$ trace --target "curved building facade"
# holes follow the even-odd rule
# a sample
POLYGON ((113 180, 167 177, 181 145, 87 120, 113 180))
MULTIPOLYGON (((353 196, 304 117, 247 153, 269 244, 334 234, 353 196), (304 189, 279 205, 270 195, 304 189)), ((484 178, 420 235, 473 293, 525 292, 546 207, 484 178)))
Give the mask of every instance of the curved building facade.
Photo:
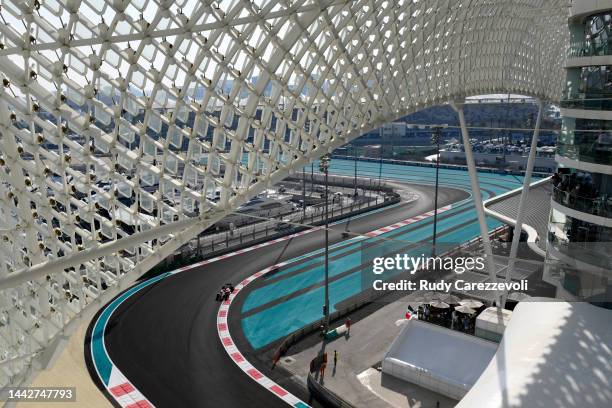
POLYGON ((612 296, 612 180, 612 2, 592 1, 580 1, 573 4, 569 19, 570 45, 566 67, 566 88, 561 102, 562 130, 558 140, 557 160, 559 167, 553 179, 554 184, 548 238, 548 267, 550 275, 558 280, 559 294, 570 299, 582 299, 598 303, 610 303, 612 296))

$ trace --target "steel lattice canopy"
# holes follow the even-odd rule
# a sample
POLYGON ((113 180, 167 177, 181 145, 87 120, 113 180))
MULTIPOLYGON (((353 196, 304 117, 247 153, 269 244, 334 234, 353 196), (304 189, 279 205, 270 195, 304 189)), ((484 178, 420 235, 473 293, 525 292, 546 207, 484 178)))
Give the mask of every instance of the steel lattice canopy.
POLYGON ((423 108, 472 95, 509 92, 555 101, 560 97, 567 38, 567 1, 553 0, 304 1, 112 0, 1 0, 0 51, 0 151, 0 311, 0 387, 26 379, 31 361, 58 337, 61 328, 69 329, 77 316, 92 312, 121 288, 236 207, 296 169, 379 125, 423 108))

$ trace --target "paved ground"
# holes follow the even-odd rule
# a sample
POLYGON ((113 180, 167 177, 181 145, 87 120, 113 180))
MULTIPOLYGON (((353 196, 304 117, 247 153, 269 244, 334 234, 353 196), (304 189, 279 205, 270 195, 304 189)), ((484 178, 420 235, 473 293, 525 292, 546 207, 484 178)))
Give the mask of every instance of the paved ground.
MULTIPOLYGON (((379 365, 391 344, 401 329, 401 322, 407 307, 409 296, 401 300, 391 303, 352 325, 350 336, 338 338, 324 346, 330 362, 323 383, 328 388, 357 407, 378 408, 400 407, 413 408, 435 408, 436 402, 441 401, 441 408, 452 407, 456 402, 434 392, 380 373, 374 367, 379 365), (333 368, 333 351, 338 350, 339 356, 337 368, 333 368)), ((310 361, 321 351, 321 343, 295 354, 281 359, 280 364, 294 374, 305 383, 310 361)))
MULTIPOLYGON (((354 320, 349 337, 342 337, 328 343, 325 347, 330 363, 323 382, 325 386, 357 407, 378 408, 437 408, 436 403, 440 403, 439 408, 453 408, 458 402, 444 396, 416 385, 382 373, 376 369, 393 341, 401 329, 401 322, 407 308, 408 301, 420 292, 416 292, 396 301, 379 307, 376 311, 359 320, 354 320), (339 351, 338 367, 334 371, 332 362, 334 350, 339 351)), ((293 374, 300 381, 305 383, 310 362, 321 350, 322 344, 311 335, 303 342, 292 347, 295 352, 281 359, 279 364, 293 374)), ((522 279, 533 272, 533 265, 525 262, 517 262, 517 268, 512 278, 516 280, 522 279)), ((471 272, 461 275, 461 279, 473 281, 487 281, 487 274, 471 272)), ((472 291, 459 297, 479 297, 484 300, 493 295, 487 291, 487 296, 477 291, 472 291)), ((507 264, 498 257, 496 261, 498 277, 503 278, 502 271, 507 264)), ((449 281, 456 279, 457 274, 443 277, 449 281)))
POLYGON ((455 401, 414 384, 399 379, 371 368, 359 375, 359 379, 362 384, 367 387, 382 400, 389 404, 391 407, 414 408, 452 408, 458 403, 455 401))
MULTIPOLYGON (((216 334, 216 312, 219 304, 213 300, 219 288, 227 282, 237 282, 277 262, 289 259, 320 248, 323 244, 323 231, 316 231, 299 238, 266 247, 265 254, 255 251, 214 263, 170 277, 141 291, 120 306, 109 322, 105 337, 106 347, 113 361, 139 390, 159 408, 172 407, 194 407, 203 405, 233 408, 252 407, 284 407, 284 403, 254 382, 229 360, 216 334)), ((431 187, 409 186, 424 198, 408 205, 395 207, 379 213, 374 217, 364 217, 351 222, 351 231, 364 233, 432 209, 431 187)), ((277 369, 268 375, 295 395, 307 400, 307 393, 277 369)), ((445 188, 440 196, 440 206, 465 198, 465 193, 445 188)), ((341 241, 344 225, 340 224, 329 234, 332 243, 341 241)), ((238 320, 231 327, 236 343, 240 342, 240 324, 238 320)), ((248 345, 244 342, 239 346, 248 351, 248 345)), ((266 364, 261 363, 260 370, 267 370, 266 364)), ((258 357, 250 354, 249 359, 258 357)))
MULTIPOLYGON (((282 267, 272 276, 256 281, 245 290, 246 296, 241 295, 236 301, 242 312, 242 331, 253 349, 262 349, 320 318, 324 296, 324 258, 322 254, 311 252, 282 267)), ((363 271, 371 262, 370 257, 389 246, 387 242, 375 237, 364 241, 330 249, 330 311, 340 309, 363 291, 363 271)), ((437 223, 437 242, 449 250, 480 235, 476 212, 472 200, 467 199, 454 203, 453 208, 440 214, 437 223)), ((433 226, 433 217, 429 217, 387 232, 383 236, 407 247, 406 251, 415 257, 429 251, 433 226)), ((500 174, 480 173, 479 178, 484 198, 489 197, 520 187, 520 178, 500 174)), ((427 184, 435 182, 435 169, 412 166, 388 166, 383 174, 397 179, 414 180, 427 184)), ((471 188, 468 172, 443 169, 440 174, 441 183, 467 191, 471 188)), ((378 172, 378 163, 360 163, 360 174, 374 178, 378 172)), ((353 171, 353 162, 347 167, 343 160, 332 162, 334 171, 353 171)), ((502 223, 490 218, 487 223, 490 231, 502 223)), ((480 282, 486 280, 486 276, 468 276, 480 282)))
POLYGON ((99 390, 92 380, 87 370, 84 355, 84 343, 85 333, 89 322, 85 322, 80 325, 76 331, 70 338, 67 344, 51 368, 40 373, 29 386, 34 387, 76 387, 76 402, 64 404, 58 403, 47 403, 29 402, 15 405, 20 408, 61 408, 65 407, 74 408, 110 408, 112 405, 99 390))

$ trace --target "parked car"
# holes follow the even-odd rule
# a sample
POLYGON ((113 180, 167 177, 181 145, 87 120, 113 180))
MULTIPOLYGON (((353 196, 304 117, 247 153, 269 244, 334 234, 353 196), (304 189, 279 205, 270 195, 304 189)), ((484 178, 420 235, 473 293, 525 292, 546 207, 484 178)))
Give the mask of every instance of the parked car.
POLYGON ((274 230, 279 232, 281 231, 285 231, 293 227, 293 225, 289 222, 290 220, 285 219, 277 223, 274 230))

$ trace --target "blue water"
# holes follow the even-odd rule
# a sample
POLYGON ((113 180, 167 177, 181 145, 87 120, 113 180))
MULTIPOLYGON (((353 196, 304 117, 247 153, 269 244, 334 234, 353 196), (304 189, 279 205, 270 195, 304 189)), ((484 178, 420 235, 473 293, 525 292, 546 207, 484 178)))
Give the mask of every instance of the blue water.
MULTIPOLYGON (((269 283, 249 293, 243 305, 242 312, 247 312, 255 308, 262 307, 261 311, 242 319, 242 328, 245 336, 255 350, 321 318, 324 301, 324 288, 320 286, 307 290, 311 286, 324 282, 324 271, 322 249, 292 260, 278 272, 265 280, 269 283), (301 290, 305 292, 266 308, 264 305, 301 290), (283 279, 277 278, 301 271, 283 279)), ((361 243, 370 240, 356 239, 333 246, 330 252, 330 278, 346 273, 352 269, 357 269, 330 284, 330 312, 336 311, 335 304, 361 293, 362 287, 362 278, 358 267, 362 264, 361 243)), ((459 243, 466 242, 480 235, 480 231, 471 197, 453 205, 453 209, 442 214, 438 224, 438 243, 459 243)), ((435 180, 435 168, 384 164, 382 178, 420 184, 433 184, 435 180)), ((498 195, 521 186, 523 177, 490 173, 478 173, 483 199, 489 198, 490 194, 498 195)), ((392 236, 394 240, 410 243, 430 243, 432 230, 431 225, 424 225, 430 219, 426 219, 381 235, 385 237, 392 236)), ((440 185, 472 191, 467 171, 440 169, 440 185)), ((331 161, 330 174, 353 176, 354 172, 353 162, 335 159, 331 161)), ((377 180, 379 171, 379 163, 358 162, 359 177, 370 177, 377 180)), ((502 224, 489 218, 487 222, 490 230, 502 224)), ((423 250, 422 246, 417 246, 409 251, 418 256, 423 250)))

